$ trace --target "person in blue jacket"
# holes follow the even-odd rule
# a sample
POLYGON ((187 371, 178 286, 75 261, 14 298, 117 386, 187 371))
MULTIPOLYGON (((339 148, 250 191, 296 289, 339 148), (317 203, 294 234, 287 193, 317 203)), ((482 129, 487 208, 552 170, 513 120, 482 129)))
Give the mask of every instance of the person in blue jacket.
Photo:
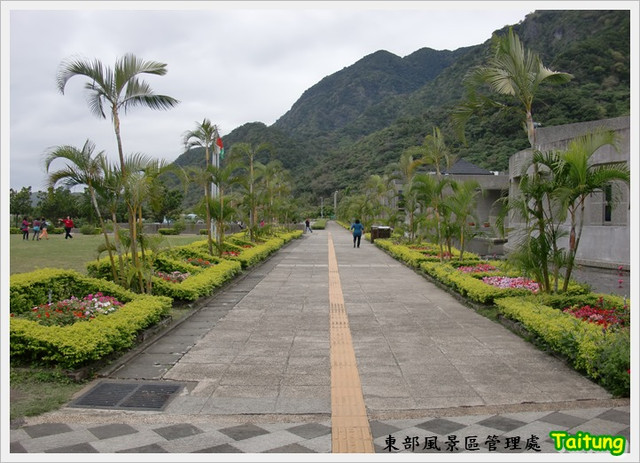
POLYGON ((364 226, 361 224, 359 219, 355 219, 355 223, 352 224, 350 229, 353 230, 353 234, 354 248, 357 247, 359 248, 362 234, 364 230, 364 226))

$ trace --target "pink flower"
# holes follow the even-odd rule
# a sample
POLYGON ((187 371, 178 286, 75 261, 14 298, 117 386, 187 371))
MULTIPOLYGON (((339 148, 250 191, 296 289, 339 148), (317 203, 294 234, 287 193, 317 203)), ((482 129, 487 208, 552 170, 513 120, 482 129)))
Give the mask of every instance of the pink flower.
POLYGON ((489 277, 485 277, 481 280, 485 283, 499 288, 506 289, 527 289, 533 293, 537 293, 539 289, 538 283, 532 280, 526 278, 520 277, 514 278, 502 276, 493 276, 489 277))

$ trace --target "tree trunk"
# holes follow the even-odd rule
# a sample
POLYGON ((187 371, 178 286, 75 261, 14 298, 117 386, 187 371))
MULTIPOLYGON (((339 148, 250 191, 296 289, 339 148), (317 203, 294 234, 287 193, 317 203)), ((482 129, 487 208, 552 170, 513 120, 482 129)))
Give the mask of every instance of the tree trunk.
POLYGON ((563 284, 563 292, 567 291, 569 282, 573 269, 578 246, 580 241, 584 220, 584 198, 581 198, 580 203, 580 221, 578 227, 577 237, 576 235, 575 214, 572 214, 570 240, 570 249, 565 276, 565 280, 563 284))
POLYGON ((117 273, 116 266, 107 232, 104 223, 103 219, 100 213, 95 193, 90 183, 89 188, 92 203, 97 214, 104 237, 110 261, 113 279, 113 281, 117 283, 117 273))

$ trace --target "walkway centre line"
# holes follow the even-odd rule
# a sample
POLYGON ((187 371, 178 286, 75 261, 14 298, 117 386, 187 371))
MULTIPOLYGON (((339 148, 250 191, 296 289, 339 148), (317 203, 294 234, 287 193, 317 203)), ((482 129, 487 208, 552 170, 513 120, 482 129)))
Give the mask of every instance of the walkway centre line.
POLYGON ((350 330, 347 313, 345 308, 337 261, 331 233, 328 233, 329 304, 331 380, 332 428, 332 453, 374 453, 373 440, 366 411, 350 330))

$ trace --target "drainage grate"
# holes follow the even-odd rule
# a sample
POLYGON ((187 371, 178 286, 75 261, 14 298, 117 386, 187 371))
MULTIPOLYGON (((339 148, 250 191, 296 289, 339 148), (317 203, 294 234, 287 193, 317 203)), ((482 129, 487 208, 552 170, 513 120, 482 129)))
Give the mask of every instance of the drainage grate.
POLYGON ((71 403, 70 407, 91 408, 99 408, 129 410, 154 410, 158 411, 164 409, 172 397, 176 395, 185 385, 178 383, 118 382, 100 382, 89 391, 71 403))

